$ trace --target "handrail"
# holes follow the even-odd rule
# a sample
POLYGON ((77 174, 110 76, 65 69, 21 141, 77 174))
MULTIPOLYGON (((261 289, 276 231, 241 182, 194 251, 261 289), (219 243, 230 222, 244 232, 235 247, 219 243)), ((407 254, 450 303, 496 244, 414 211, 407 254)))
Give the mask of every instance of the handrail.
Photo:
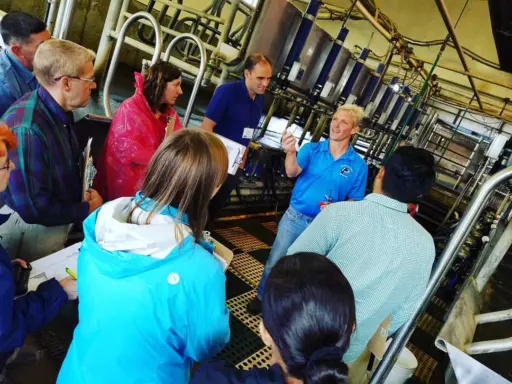
POLYGON ((152 58, 151 65, 155 64, 159 59, 161 54, 163 37, 162 32, 158 23, 152 15, 146 12, 141 12, 136 13, 126 20, 121 29, 118 36, 114 52, 112 56, 111 64, 108 71, 103 91, 104 105, 105 112, 108 117, 112 117, 112 113, 110 103, 110 88, 118 62, 121 48, 126 36, 127 31, 131 24, 140 19, 144 18, 149 20, 153 26, 153 27, 156 32, 156 37, 155 50, 152 58))
POLYGON ((492 193, 496 188, 501 183, 512 178, 512 166, 497 173, 488 179, 481 187, 476 195, 471 201, 465 213, 446 246, 439 260, 438 265, 433 273, 420 303, 408 322, 397 332, 378 367, 371 379, 370 384, 378 384, 384 382, 392 368, 397 358, 413 332, 418 319, 439 287, 442 280, 456 258, 456 256, 471 228, 485 207, 492 193))
POLYGON ((196 36, 190 33, 184 33, 174 38, 169 44, 165 52, 164 57, 164 61, 169 61, 171 55, 172 49, 180 40, 191 40, 195 42, 199 48, 201 60, 200 64, 199 71, 195 80, 194 85, 187 108, 185 114, 183 121, 183 126, 187 127, 189 121, 191 116, 193 107, 198 90, 201 84, 202 79, 206 69, 206 50, 204 46, 202 41, 196 36))

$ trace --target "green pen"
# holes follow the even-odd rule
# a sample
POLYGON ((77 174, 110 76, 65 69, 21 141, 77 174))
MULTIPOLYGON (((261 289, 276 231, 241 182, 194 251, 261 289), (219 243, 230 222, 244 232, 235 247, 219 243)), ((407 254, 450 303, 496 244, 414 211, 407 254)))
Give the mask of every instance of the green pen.
POLYGON ((77 278, 77 276, 75 272, 74 272, 70 269, 66 267, 65 269, 66 273, 67 273, 73 278, 76 280, 77 278))

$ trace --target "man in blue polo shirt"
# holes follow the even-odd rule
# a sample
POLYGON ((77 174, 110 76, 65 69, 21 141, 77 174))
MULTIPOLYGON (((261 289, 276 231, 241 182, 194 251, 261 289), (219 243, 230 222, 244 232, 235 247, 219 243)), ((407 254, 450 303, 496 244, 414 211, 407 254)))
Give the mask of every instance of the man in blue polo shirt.
MULTIPOLYGON (((252 139, 255 129, 258 125, 261 118, 263 106, 263 96, 270 82, 272 75, 271 61, 263 55, 253 54, 246 60, 243 80, 222 85, 217 88, 208 106, 201 128, 218 134, 247 147, 252 139)), ((243 161, 237 174, 228 176, 225 182, 210 203, 209 216, 210 222, 217 217, 227 201, 231 193, 239 183, 239 178, 242 174, 241 170, 243 169, 246 156, 243 161)), ((245 154, 247 157, 248 150, 245 154)))
POLYGON ((33 73, 33 62, 36 51, 40 44, 49 39, 51 36, 46 27, 45 23, 32 15, 22 12, 12 12, 3 17, 0 23, 0 32, 3 40, 7 48, 0 53, 0 118, 12 104, 27 93, 35 90, 39 85, 38 81, 33 73))
POLYGON ((350 143, 351 136, 359 130, 359 125, 363 115, 363 109, 354 105, 344 105, 337 110, 333 117, 330 127, 330 136, 328 140, 304 145, 297 155, 296 148, 296 138, 291 134, 285 134, 283 138, 283 147, 286 152, 285 168, 288 177, 298 177, 292 193, 290 205, 279 223, 277 236, 273 245, 257 290, 257 297, 249 303, 247 308, 248 312, 255 315, 261 312, 261 303, 265 282, 271 269, 279 259, 287 254, 287 250, 302 233, 319 213, 322 208, 331 203, 349 200, 363 200, 365 193, 368 171, 366 162, 356 152, 350 143))

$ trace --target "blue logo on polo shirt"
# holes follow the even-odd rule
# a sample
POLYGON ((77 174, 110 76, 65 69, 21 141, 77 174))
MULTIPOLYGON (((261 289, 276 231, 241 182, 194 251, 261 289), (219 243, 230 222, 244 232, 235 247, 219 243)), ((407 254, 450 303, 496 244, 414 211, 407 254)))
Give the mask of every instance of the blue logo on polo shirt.
POLYGON ((346 165, 342 165, 340 172, 340 175, 346 178, 348 174, 353 172, 352 168, 350 166, 346 165))

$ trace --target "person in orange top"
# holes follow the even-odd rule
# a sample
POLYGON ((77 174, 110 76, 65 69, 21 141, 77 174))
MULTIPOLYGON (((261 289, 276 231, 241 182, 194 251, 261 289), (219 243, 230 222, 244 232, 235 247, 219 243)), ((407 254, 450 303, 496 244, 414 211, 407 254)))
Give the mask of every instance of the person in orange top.
POLYGON ((112 200, 122 197, 134 196, 141 188, 146 169, 153 155, 168 133, 183 129, 178 115, 173 107, 178 97, 183 94, 181 87, 181 71, 167 62, 160 61, 145 70, 143 74, 135 73, 135 94, 123 102, 115 113, 108 135, 98 160, 98 173, 95 178, 95 188, 100 191, 105 200, 112 200))

